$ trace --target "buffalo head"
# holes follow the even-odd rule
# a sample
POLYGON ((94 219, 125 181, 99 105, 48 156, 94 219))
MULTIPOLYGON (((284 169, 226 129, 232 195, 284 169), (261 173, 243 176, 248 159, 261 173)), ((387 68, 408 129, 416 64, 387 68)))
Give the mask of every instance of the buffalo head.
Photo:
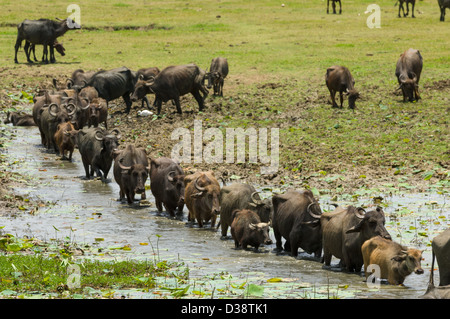
POLYGON ((131 95, 131 99, 134 103, 135 102, 142 99, 146 96, 146 94, 154 93, 151 87, 153 87, 152 86, 154 82, 154 77, 150 77, 147 81, 145 81, 143 75, 140 75, 138 81, 136 82, 133 94, 131 95))
POLYGON ((349 109, 350 108, 354 109, 355 107, 355 102, 359 97, 360 99, 360 94, 355 89, 351 89, 350 91, 348 88, 345 94, 348 96, 349 109))
POLYGON ((383 211, 379 206, 374 210, 365 213, 364 209, 360 208, 353 208, 354 214, 359 221, 357 225, 352 227, 345 232, 348 233, 359 232, 362 239, 364 241, 376 236, 380 236, 391 241, 391 237, 385 227, 385 216, 383 211))
POLYGON ((401 88, 403 95, 405 103, 407 98, 410 102, 420 99, 420 97, 418 91, 417 77, 415 73, 411 73, 412 78, 408 78, 403 74, 400 75, 398 79, 399 79, 400 85, 398 89, 399 91, 401 88))
POLYGON ((213 214, 219 215, 220 211, 220 205, 219 201, 220 191, 220 187, 209 178, 207 174, 202 174, 193 181, 194 185, 197 192, 191 195, 192 198, 195 198, 200 201, 200 205, 204 207, 213 214))

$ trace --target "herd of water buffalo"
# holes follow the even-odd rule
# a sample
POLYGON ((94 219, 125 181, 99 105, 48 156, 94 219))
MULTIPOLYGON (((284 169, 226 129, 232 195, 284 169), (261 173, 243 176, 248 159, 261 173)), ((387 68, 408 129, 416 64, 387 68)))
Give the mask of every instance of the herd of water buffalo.
MULTIPOLYGON (((120 188, 119 199, 133 205, 136 194, 140 194, 142 201, 146 199, 145 185, 148 178, 158 211, 166 211, 170 217, 182 216, 184 205, 188 210, 188 222, 202 227, 209 222, 212 228, 221 227, 221 237, 226 238, 229 230, 237 248, 250 246, 257 250, 259 246, 272 244, 268 230, 273 229, 277 251, 284 250, 297 257, 299 248, 321 260, 326 268, 330 268, 332 256, 340 259, 340 267, 349 272, 360 272, 363 265, 366 277, 371 274, 366 268, 374 263, 380 267, 381 277, 391 284, 402 284, 407 276, 413 272, 420 274, 424 272, 420 265, 422 251, 404 246, 394 242, 385 227, 385 214, 379 206, 367 211, 359 207, 336 207, 332 212, 322 212, 320 205, 310 190, 289 190, 283 194, 276 194, 270 199, 262 200, 254 187, 246 183, 220 184, 213 171, 199 171, 187 175, 178 163, 167 157, 150 158, 144 149, 129 144, 119 151, 120 130, 107 128, 108 102, 122 97, 129 113, 133 102, 140 100, 150 108, 146 95, 152 93, 155 97, 153 105, 160 115, 162 103, 172 100, 175 104, 177 112, 181 113, 180 97, 191 92, 202 112, 209 87, 214 89, 214 94, 222 97, 224 80, 228 74, 228 62, 226 58, 213 58, 208 72, 193 64, 170 66, 160 70, 154 67, 133 71, 125 67, 94 72, 86 72, 80 69, 74 71, 62 90, 54 81, 55 89, 34 98, 32 115, 8 114, 8 120, 15 125, 36 125, 39 129, 42 144, 60 154, 63 159, 71 160, 75 148, 79 150, 85 171, 85 178, 90 179, 95 175, 105 182, 112 167, 114 178, 120 188)), ((54 48, 64 54, 63 47, 55 40, 69 29, 70 20, 53 21, 42 19, 38 20, 25 20, 18 27, 15 62, 22 40, 27 41, 24 48, 28 61, 35 44, 44 44, 44 62, 47 57, 47 46, 50 46, 50 60, 54 61, 54 48)), ((398 59, 395 73, 405 101, 419 100, 418 86, 423 64, 419 50, 408 49, 398 59)), ((426 297, 450 297, 450 229, 435 238, 432 243, 433 261, 436 256, 440 271, 440 285, 436 287, 430 282, 426 297)), ((344 95, 348 96, 349 107, 353 108, 359 95, 354 86, 355 82, 349 70, 342 66, 332 66, 326 70, 326 85, 330 92, 333 107, 342 107, 344 95), (334 101, 337 91, 340 95, 340 106, 334 101)))

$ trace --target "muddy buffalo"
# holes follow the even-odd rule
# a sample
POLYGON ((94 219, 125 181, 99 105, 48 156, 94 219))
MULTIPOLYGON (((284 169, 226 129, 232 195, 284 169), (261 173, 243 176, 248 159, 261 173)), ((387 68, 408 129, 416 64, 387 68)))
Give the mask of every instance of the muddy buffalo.
POLYGON ((340 108, 344 107, 343 106, 343 95, 345 94, 348 98, 349 108, 354 109, 355 107, 355 102, 360 96, 358 91, 354 88, 355 82, 350 72, 347 67, 341 66, 332 66, 327 69, 325 78, 327 87, 330 93, 331 98, 333 107, 338 107, 335 98, 336 93, 339 92, 340 100, 340 108))
POLYGON ((282 236, 286 241, 283 249, 290 252, 292 256, 297 256, 299 247, 309 253, 313 253, 317 257, 321 257, 322 244, 320 218, 322 213, 321 209, 310 190, 301 191, 289 190, 286 193, 272 196, 273 210, 273 218, 272 225, 276 241, 276 250, 282 251, 282 236))
POLYGON ((170 100, 174 100, 178 114, 181 114, 180 97, 186 94, 191 93, 196 100, 199 106, 199 110, 202 111, 204 107, 204 97, 199 93, 207 91, 203 86, 203 76, 199 67, 194 64, 187 64, 189 65, 169 66, 164 69, 152 79, 146 81, 144 80, 138 80, 134 88, 134 91, 131 97, 132 101, 136 101, 143 98, 148 94, 155 94, 155 100, 154 104, 157 109, 157 114, 159 115, 161 111, 162 102, 166 102, 170 100))
POLYGON ((334 211, 323 213, 321 217, 321 221, 323 237, 323 262, 326 267, 330 266, 332 256, 338 257, 342 268, 349 272, 360 272, 361 268, 364 263, 361 248, 364 242, 369 239, 376 236, 380 236, 387 239, 392 239, 385 227, 385 216, 383 210, 379 207, 368 212, 361 208, 357 208, 352 206, 345 207, 337 207, 334 211))
POLYGON ((41 142, 43 145, 47 145, 46 136, 42 130, 41 123, 41 115, 43 110, 53 103, 59 106, 62 100, 62 96, 57 94, 50 94, 46 90, 43 95, 33 97, 34 104, 33 106, 32 113, 33 119, 35 123, 38 127, 41 137, 41 142))
POLYGON ((247 249, 247 246, 253 246, 256 253, 260 245, 270 245, 272 242, 269 235, 270 223, 263 223, 256 212, 246 209, 241 210, 235 210, 232 215, 231 233, 235 243, 235 248, 240 248, 247 249))
POLYGON ((226 238, 228 229, 231 225, 232 221, 232 214, 235 209, 250 209, 256 212, 259 216, 262 222, 268 222, 271 218, 271 211, 272 207, 270 199, 262 200, 254 187, 248 184, 240 183, 234 183, 230 185, 223 186, 220 192, 220 204, 221 208, 220 213, 220 223, 222 238, 226 238))
POLYGON ((94 176, 94 172, 98 178, 99 176, 103 182, 107 182, 107 176, 112 165, 114 153, 117 149, 119 144, 120 132, 116 129, 109 131, 99 127, 97 128, 85 128, 78 131, 77 135, 74 135, 75 143, 78 147, 82 160, 85 171, 85 179, 89 179, 94 176))
POLYGON ((185 190, 185 202, 188 209, 189 210, 188 221, 192 222, 196 219, 199 227, 203 227, 204 222, 207 222, 211 220, 211 227, 214 228, 217 216, 220 212, 220 204, 219 200, 220 194, 220 186, 212 171, 208 171, 206 172, 198 172, 188 175, 184 178, 185 190))
POLYGON ((141 194, 141 200, 146 200, 145 185, 150 169, 148 157, 144 148, 136 148, 133 144, 128 144, 125 149, 114 152, 113 156, 115 157, 113 171, 115 180, 120 187, 119 196, 119 200, 121 201, 126 198, 128 204, 132 204, 135 199, 135 194, 141 194))
POLYGON ((14 126, 36 126, 36 123, 34 122, 33 115, 20 112, 7 112, 6 117, 5 121, 4 119, 4 124, 8 124, 10 123, 14 126))
POLYGON ((420 50, 412 49, 410 48, 403 53, 397 61, 395 74, 397 78, 399 85, 398 89, 402 91, 403 96, 403 100, 405 103, 408 99, 410 102, 414 101, 418 101, 420 97, 418 90, 420 78, 423 66, 423 59, 419 51, 420 50))
POLYGON ((379 236, 376 236, 364 242, 361 248, 364 264, 364 268, 366 279, 369 277, 370 273, 367 269, 372 264, 379 266, 380 271, 378 279, 386 279, 390 285, 398 285, 402 284, 407 276, 414 272, 416 274, 423 274, 424 272, 421 266, 422 251, 414 248, 409 248, 391 240, 386 239, 379 236))
POLYGON ((156 206, 159 212, 162 212, 163 206, 171 217, 175 217, 176 215, 182 215, 184 204, 185 190, 184 181, 185 175, 183 170, 179 164, 171 159, 166 157, 161 157, 159 158, 151 159, 150 177, 152 193, 155 199, 156 206))
POLYGON ((54 149, 53 150, 58 153, 59 149, 57 144, 55 140, 55 134, 57 130, 58 125, 71 121, 72 117, 75 112, 75 105, 59 105, 55 103, 51 103, 48 107, 43 107, 40 111, 40 127, 42 135, 40 139, 45 141, 45 145, 48 150, 54 149))

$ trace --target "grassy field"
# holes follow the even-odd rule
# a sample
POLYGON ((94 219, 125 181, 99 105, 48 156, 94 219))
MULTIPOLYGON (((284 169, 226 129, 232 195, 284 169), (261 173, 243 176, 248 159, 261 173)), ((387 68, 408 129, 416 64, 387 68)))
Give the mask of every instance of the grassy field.
MULTIPOLYGON (((306 180, 333 176, 353 182, 355 187, 397 181, 399 175, 404 179, 431 182, 448 178, 449 156, 448 114, 450 83, 448 72, 450 66, 448 21, 439 22, 439 10, 436 1, 417 1, 415 18, 397 18, 398 7, 392 1, 381 0, 377 2, 381 9, 381 28, 370 29, 366 24, 366 9, 373 1, 344 1, 342 15, 326 14, 326 1, 288 1, 284 2, 262 1, 79 1, 82 29, 68 32, 61 40, 66 48, 66 57, 57 56, 57 64, 28 66, 22 50, 19 55, 19 64, 13 64, 15 38, 17 33, 15 25, 24 19, 67 17, 67 2, 32 3, 20 1, 3 1, 0 26, 1 106, 6 110, 12 100, 4 93, 19 92, 25 89, 32 93, 38 88, 51 88, 51 78, 56 77, 62 82, 78 67, 86 70, 107 69, 124 65, 132 69, 154 66, 161 68, 174 64, 196 63, 202 68, 208 68, 212 57, 227 56, 230 66, 230 74, 226 81, 223 99, 208 98, 206 111, 200 114, 193 98, 187 97, 182 108, 192 112, 181 116, 173 115, 149 124, 137 118, 131 122, 143 132, 141 138, 128 126, 125 118, 116 117, 113 123, 124 125, 124 142, 135 141, 150 148, 158 155, 169 155, 174 142, 160 143, 161 138, 169 138, 175 122, 180 126, 192 127, 194 118, 207 121, 209 126, 224 127, 280 127, 280 176, 287 175, 306 180), (420 50, 424 58, 424 67, 420 84, 422 99, 417 103, 403 103, 400 94, 396 91, 395 64, 400 54, 410 47, 420 50), (332 65, 345 65, 351 70, 361 95, 356 111, 332 109, 324 82, 325 69, 332 65)), ((255 174, 248 170, 235 174, 248 177, 255 174)), ((167 106, 165 112, 174 112, 173 106, 167 106)))

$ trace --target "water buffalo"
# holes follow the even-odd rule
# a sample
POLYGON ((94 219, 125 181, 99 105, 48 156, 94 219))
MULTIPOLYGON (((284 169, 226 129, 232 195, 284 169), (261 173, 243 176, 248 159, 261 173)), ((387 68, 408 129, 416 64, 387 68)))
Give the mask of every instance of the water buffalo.
POLYGON ((100 98, 95 98, 89 103, 89 108, 88 127, 98 127, 100 123, 103 123, 106 129, 108 128, 107 123, 108 112, 105 99, 100 98))
POLYGON ((5 120, 4 119, 4 124, 7 124, 12 123, 13 126, 36 126, 36 123, 34 122, 33 115, 20 112, 7 112, 7 116, 5 120))
POLYGON ((398 90, 402 89, 403 99, 405 103, 407 99, 411 102, 415 100, 418 101, 420 97, 418 90, 419 82, 422 69, 423 65, 423 59, 419 51, 420 50, 412 49, 410 48, 403 53, 397 61, 395 74, 398 80, 399 86, 398 90))
POLYGON ((184 178, 185 190, 185 202, 188 209, 189 210, 188 221, 192 222, 196 219, 198 223, 199 227, 203 227, 203 222, 207 222, 211 219, 211 229, 215 226, 217 216, 220 212, 220 205, 219 201, 220 193, 220 186, 212 171, 205 172, 198 172, 188 175, 184 178))
POLYGON ((46 137, 42 129, 41 124, 41 115, 43 110, 53 103, 60 106, 62 100, 62 96, 58 94, 54 94, 50 95, 46 90, 42 96, 37 96, 33 97, 34 105, 33 104, 32 114, 34 122, 38 126, 41 137, 41 142, 43 145, 47 145, 46 137))
POLYGON ((330 1, 332 2, 333 14, 336 14, 336 2, 340 3, 339 4, 340 9, 339 10, 339 14, 343 13, 342 12, 342 9, 341 0, 327 0, 327 15, 329 12, 329 5, 330 1))
POLYGON ((235 248, 241 247, 246 250, 248 245, 254 247, 255 252, 258 251, 259 246, 263 244, 268 245, 273 244, 269 236, 270 223, 265 223, 261 221, 257 213, 251 210, 245 209, 240 210, 235 210, 232 215, 231 233, 233 238, 235 242, 235 248))
MULTIPOLYGON (((52 45, 54 49, 56 49, 57 52, 60 53, 61 56, 65 56, 65 49, 62 43, 55 41, 52 45)), ((35 54, 35 44, 30 44, 29 47, 29 51, 28 55, 31 56, 31 53, 33 53, 34 61, 38 61, 35 54)), ((45 54, 45 51, 42 57, 42 61, 48 60, 48 54, 45 54)), ((54 57, 53 58, 54 60, 54 57)))
POLYGON ((81 129, 88 123, 90 108, 90 103, 88 98, 80 96, 79 92, 75 92, 75 95, 66 99, 63 99, 63 105, 73 105, 74 109, 71 120, 73 125, 74 125, 75 129, 81 129))
POLYGON ((262 222, 268 222, 271 218, 271 210, 272 208, 271 201, 267 199, 263 201, 254 187, 248 184, 240 183, 233 183, 233 184, 222 187, 220 193, 220 225, 222 232, 222 239, 226 238, 228 229, 231 225, 232 221, 232 214, 234 210, 250 209, 256 212, 259 216, 262 222))
POLYGON ((72 156, 75 146, 70 136, 70 132, 75 130, 75 128, 71 122, 62 123, 57 125, 57 130, 54 136, 55 142, 58 148, 61 155, 61 160, 66 160, 72 161, 72 156), (70 155, 66 158, 66 152, 70 155))
POLYGON ((102 70, 97 72, 88 80, 83 80, 84 85, 80 86, 74 85, 70 87, 79 91, 86 87, 93 87, 98 91, 98 96, 106 100, 108 107, 108 102, 116 99, 122 97, 126 104, 126 113, 130 113, 131 105, 130 94, 133 93, 135 80, 134 81, 134 76, 131 70, 125 67, 122 67, 110 70, 102 70))
POLYGON ((446 8, 450 9, 450 0, 438 0, 438 4, 440 9, 441 14, 440 17, 440 21, 445 21, 445 12, 446 8))
POLYGON ((289 190, 285 193, 272 196, 273 210, 273 216, 272 225, 276 241, 276 247, 277 251, 282 251, 282 237, 286 239, 284 250, 289 251, 292 256, 297 257, 299 246, 309 254, 314 253, 315 257, 320 258, 322 249, 322 243, 320 219, 322 212, 320 207, 310 190, 299 191, 293 190, 289 190))
POLYGON ((82 160, 85 171, 85 175, 84 179, 89 179, 94 176, 94 171, 97 176, 101 178, 102 182, 107 182, 107 176, 112 165, 114 156, 114 152, 117 148, 119 144, 120 132, 116 129, 109 131, 99 127, 97 128, 86 128, 79 130, 77 135, 74 137, 75 143, 78 147, 82 160))
POLYGON ((151 190, 154 197, 156 206, 159 212, 162 212, 163 206, 171 217, 175 217, 175 210, 177 215, 182 215, 184 205, 185 191, 184 181, 185 175, 183 170, 178 163, 167 157, 159 157, 161 158, 151 159, 150 177, 151 185, 151 190))
MULTIPOLYGON (((47 19, 31 20, 26 19, 17 26, 18 32, 15 47, 15 63, 18 63, 17 56, 18 49, 19 49, 23 40, 27 40, 24 49, 29 63, 33 63, 29 55, 29 48, 30 44, 42 44, 44 47, 44 56, 47 56, 48 52, 47 46, 50 46, 50 62, 55 62, 53 45, 58 37, 63 36, 69 29, 79 29, 81 26, 69 18, 65 20, 55 21, 47 19)), ((44 62, 48 63, 47 57, 44 62)))
POLYGON ((209 89, 213 86, 214 94, 215 95, 223 96, 223 90, 224 80, 228 74, 229 70, 227 59, 222 57, 219 57, 212 59, 209 72, 205 74, 208 81, 207 88, 209 89))
POLYGON ((411 4, 412 8, 412 18, 415 18, 414 13, 415 0, 398 0, 396 3, 396 4, 399 3, 398 17, 401 17, 400 13, 401 9, 403 11, 403 15, 404 17, 408 16, 409 12, 409 4, 411 4), (406 10, 407 8, 406 14, 403 5, 405 2, 406 4, 406 10))
POLYGON ((84 70, 80 69, 76 69, 72 74, 70 78, 67 79, 67 81, 66 85, 68 89, 72 89, 72 86, 78 87, 82 87, 83 86, 85 82, 89 81, 92 76, 97 72, 95 71, 91 71, 85 72, 84 70))
POLYGON ((424 272, 421 266, 422 251, 414 248, 409 248, 391 240, 383 238, 379 236, 376 236, 364 242, 361 248, 364 264, 364 268, 366 279, 368 278, 370 274, 367 270, 368 266, 372 264, 378 265, 380 269, 379 279, 387 279, 388 283, 392 285, 400 285, 404 283, 405 278, 413 272, 417 274, 423 274, 424 272))
POLYGON ((132 204, 135 199, 135 194, 141 194, 141 200, 146 200, 145 185, 150 169, 147 154, 144 148, 136 148, 133 144, 128 144, 125 149, 114 152, 114 166, 113 171, 115 180, 120 187, 119 200, 122 201, 126 197, 128 204, 132 204))
MULTIPOLYGON (((135 84, 136 84, 138 80, 149 81, 147 80, 153 79, 156 75, 160 73, 160 69, 157 67, 151 67, 147 68, 142 68, 135 72, 133 70, 133 74, 135 78, 135 84)), ((150 109, 150 107, 148 99, 145 95, 142 101, 142 107, 144 107, 144 103, 148 104, 147 105, 147 108, 150 109)))
POLYGON ((65 106, 61 105, 57 105, 56 103, 51 103, 49 106, 41 109, 40 119, 40 123, 41 133, 44 136, 40 139, 45 141, 45 145, 48 150, 53 149, 58 153, 59 149, 57 144, 55 140, 55 134, 57 130, 58 125, 71 121, 72 116, 75 112, 75 107, 70 105, 65 106))
POLYGON ((157 108, 157 114, 160 115, 162 102, 166 102, 170 100, 174 100, 176 105, 177 111, 180 115, 182 113, 180 103, 180 96, 190 93, 194 96, 199 106, 199 110, 203 112, 204 104, 204 99, 200 93, 206 90, 203 86, 203 76, 199 67, 194 64, 187 64, 189 65, 169 66, 164 69, 152 79, 146 81, 142 80, 138 80, 135 86, 134 91, 131 97, 132 101, 136 101, 151 93, 155 94, 155 100, 154 104, 157 108))
POLYGON ((361 251, 361 247, 366 240, 376 236, 380 236, 387 239, 392 239, 385 227, 385 216, 383 211, 380 207, 365 213, 364 209, 349 206, 345 208, 341 207, 337 207, 334 211, 323 213, 320 221, 322 226, 323 244, 323 252, 324 254, 322 262, 328 267, 330 264, 332 256, 339 258, 341 266, 348 272, 360 272, 361 268, 364 263, 361 251))
POLYGON ((450 299, 450 229, 447 229, 437 236, 432 240, 432 261, 430 277, 426 293, 421 297, 427 299, 450 299), (439 286, 434 286, 434 268, 435 256, 438 262, 439 272, 439 277, 440 279, 439 286))
POLYGON ((327 69, 325 78, 326 84, 331 96, 333 108, 338 106, 335 100, 335 94, 339 91, 340 99, 340 108, 344 107, 343 106, 343 94, 348 95, 348 100, 349 108, 354 109, 356 99, 360 97, 359 92, 354 88, 355 82, 350 72, 347 67, 341 66, 332 66, 327 69))

